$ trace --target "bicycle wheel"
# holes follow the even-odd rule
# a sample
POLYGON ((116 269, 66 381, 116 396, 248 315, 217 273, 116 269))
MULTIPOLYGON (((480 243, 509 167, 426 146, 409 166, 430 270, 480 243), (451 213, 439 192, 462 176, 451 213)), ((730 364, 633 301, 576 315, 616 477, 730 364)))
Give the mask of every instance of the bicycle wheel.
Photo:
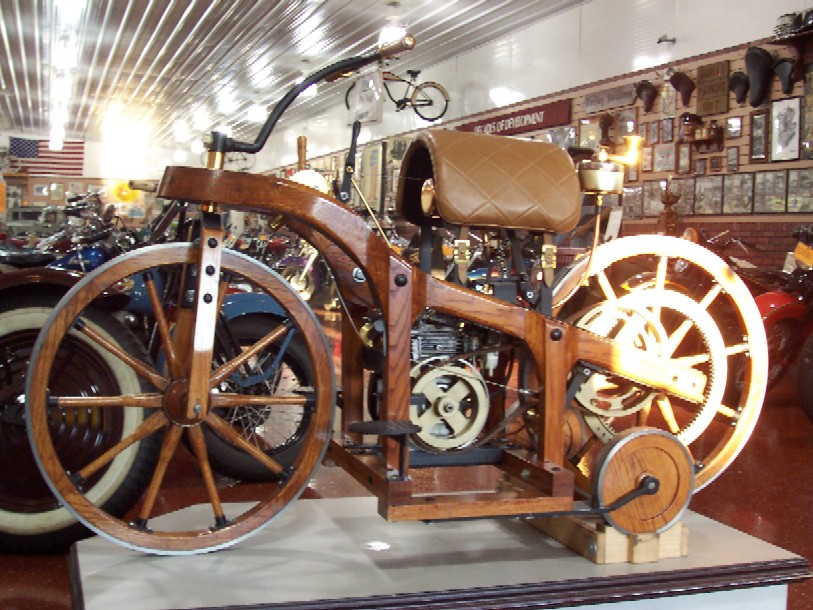
MULTIPOLYGON (((623 335, 623 339, 640 348, 650 344, 657 354, 668 345, 674 356, 710 373, 705 404, 692 404, 618 380, 616 402, 622 408, 603 415, 587 411, 592 431, 605 442, 627 428, 644 425, 660 428, 682 437, 692 456, 696 473, 696 490, 702 489, 723 472, 736 458, 755 427, 765 394, 768 356, 765 333, 759 313, 747 287, 725 262, 705 248, 678 238, 641 235, 611 241, 598 247, 590 259, 579 261, 560 281, 554 289, 554 302, 561 316, 601 334, 618 332, 612 318, 624 319, 624 308, 637 309, 636 316, 653 320, 663 328, 661 337, 631 332, 623 335), (666 276, 675 261, 692 265, 696 271, 692 285, 680 286, 666 276), (737 388, 737 375, 714 375, 710 364, 722 353, 728 362, 719 371, 742 370, 742 388, 737 388), (636 288, 629 278, 646 273, 653 280, 636 288), (592 321, 590 315, 602 306, 608 307, 604 318, 592 321), (663 298, 641 296, 648 290, 659 292, 663 298), (588 263, 587 286, 582 286, 581 278, 588 263), (711 336, 717 334, 723 346, 711 336), (626 404, 636 407, 625 412, 626 404), (687 297, 695 305, 685 305, 687 297), (717 330, 710 329, 711 322, 717 330)), ((580 404, 591 401, 602 402, 606 397, 588 386, 580 404)))
MULTIPOLYGON (((304 340, 292 331, 282 336, 251 359, 229 379, 223 383, 222 390, 252 396, 275 396, 300 392, 311 385, 314 376, 304 340)), ((292 466, 304 443, 312 414, 304 405, 252 404, 219 410, 217 414, 239 431, 245 439, 285 468, 292 466)), ((242 481, 263 481, 278 480, 279 476, 266 468, 250 455, 209 430, 204 429, 207 451, 212 467, 221 474, 242 481)), ((248 348, 279 327, 281 320, 269 314, 246 314, 226 323, 229 335, 240 351, 248 348)), ((229 352, 223 349, 217 357, 218 362, 228 362, 229 352)))
POLYGON ((410 103, 417 114, 426 121, 435 121, 439 119, 446 113, 450 99, 448 93, 444 87, 438 83, 430 81, 426 81, 415 88, 411 96, 410 103))
MULTIPOLYGON (((54 497, 40 474, 25 431, 24 390, 26 368, 38 333, 58 300, 58 296, 42 295, 15 299, 13 306, 5 306, 0 313, 0 456, 1 463, 15 466, 0 469, 0 551, 19 553, 43 553, 58 550, 90 534, 54 497)), ((81 410, 50 410, 49 421, 60 459, 71 469, 79 468, 131 433, 144 421, 144 409, 132 409, 125 413, 90 408, 81 410)), ((122 366, 97 344, 78 332, 71 332, 57 354, 58 372, 49 379, 50 391, 90 396, 108 393, 138 393, 143 389, 136 375, 128 368, 122 366)), ((143 491, 156 458, 160 438, 148 437, 120 455, 85 484, 86 492, 113 514, 122 515, 136 502, 143 491)), ((131 353, 143 354, 143 349, 132 334, 106 312, 88 310, 83 316, 84 323, 131 353)))
POLYGON ((128 253, 88 275, 64 297, 39 336, 32 357, 27 382, 29 438, 42 471, 56 495, 83 523, 101 535, 128 547, 160 554, 182 554, 215 550, 236 543, 263 527, 302 493, 326 450, 331 430, 335 392, 330 351, 314 313, 293 293, 281 277, 245 255, 230 251, 223 251, 216 301, 203 295, 200 302, 220 304, 233 276, 254 292, 264 292, 276 300, 288 316, 284 322, 245 351, 208 372, 209 394, 188 412, 187 395, 191 371, 184 354, 214 352, 213 346, 204 344, 205 329, 191 329, 189 346, 173 332, 173 323, 182 324, 186 302, 196 302, 195 293, 169 284, 160 296, 156 287, 159 279, 196 277, 199 245, 178 243, 153 246, 128 253), (109 350, 152 386, 149 392, 108 395, 93 399, 68 393, 48 393, 43 382, 56 369, 54 355, 71 329, 77 313, 82 311, 107 287, 126 281, 136 273, 145 278, 167 365, 160 370, 122 350, 109 350), (138 429, 81 470, 71 470, 58 453, 48 420, 49 410, 86 408, 90 405, 126 412, 136 405, 152 412, 138 429), (158 430, 165 431, 158 462, 132 522, 125 522, 109 512, 85 492, 81 483, 132 441, 158 430), (302 338, 314 370, 313 386, 295 393, 272 397, 252 397, 231 392, 224 385, 239 368, 269 344, 293 328, 302 338), (300 405, 312 411, 301 449, 287 469, 246 442, 239 430, 218 415, 218 409, 254 404, 300 405), (279 484, 258 490, 246 490, 230 481, 219 481, 213 476, 202 428, 206 427, 226 438, 279 476, 279 484), (186 468, 183 452, 177 452, 182 434, 188 437, 203 484, 199 496, 186 492, 180 497, 172 496, 173 478, 167 472, 186 468), (159 508, 171 501, 176 509, 194 507, 162 519, 159 508), (230 496, 241 501, 239 505, 224 505, 230 496))

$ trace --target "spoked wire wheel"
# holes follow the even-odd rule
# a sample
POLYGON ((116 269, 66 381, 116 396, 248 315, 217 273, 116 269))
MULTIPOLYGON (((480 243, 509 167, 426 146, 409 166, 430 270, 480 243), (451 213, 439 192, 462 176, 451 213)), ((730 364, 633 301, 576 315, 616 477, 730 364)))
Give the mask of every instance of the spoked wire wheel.
POLYGON ((595 384, 582 386, 579 404, 597 406, 584 410, 586 422, 592 418, 593 441, 605 442, 632 426, 650 426, 670 432, 684 442, 692 456, 695 472, 695 491, 704 488, 727 468, 740 452, 755 427, 765 395, 768 359, 765 333, 759 313, 748 288, 723 260, 698 244, 672 237, 641 235, 611 241, 598 247, 591 257, 575 265, 556 285, 554 303, 561 316, 598 334, 619 334, 619 341, 639 349, 651 349, 660 354, 667 346, 672 358, 687 363, 706 374, 705 403, 696 405, 661 392, 611 377, 598 377, 595 384), (636 286, 629 279, 646 273, 651 280, 636 286), (692 273, 682 277, 671 270, 686 267, 687 263, 692 273), (742 371, 741 375, 726 374, 732 370, 742 371))
POLYGON ((428 121, 434 121, 440 119, 446 112, 449 102, 449 96, 444 87, 438 83, 427 81, 417 86, 413 91, 410 102, 418 116, 428 121))
MULTIPOLYGON (((323 456, 330 436, 335 392, 330 352, 315 315, 278 275, 248 257, 232 251, 223 251, 219 275, 214 277, 218 293, 204 295, 201 301, 221 306, 231 278, 239 277, 241 285, 272 296, 287 313, 286 320, 226 363, 206 367, 202 384, 203 400, 192 407, 187 399, 192 372, 188 363, 214 347, 200 338, 207 336, 206 329, 193 328, 187 333, 178 330, 190 312, 183 309, 189 295, 189 284, 179 288, 171 283, 159 294, 160 279, 197 277, 198 245, 166 244, 134 251, 91 273, 64 297, 39 336, 32 355, 27 384, 29 437, 39 466, 54 493, 77 518, 99 534, 131 548, 162 554, 181 554, 214 550, 239 542, 265 525, 301 494, 323 456), (159 369, 112 345, 105 348, 151 386, 149 392, 93 397, 47 392, 45 383, 55 366, 54 355, 75 323, 76 318, 102 291, 139 273, 146 283, 166 364, 159 369), (99 457, 77 470, 67 466, 56 450, 48 414, 54 409, 83 409, 90 406, 126 411, 136 406, 151 411, 142 425, 99 457), (83 483, 133 442, 159 430, 164 433, 159 459, 143 497, 128 522, 111 515, 83 491, 83 483), (312 385, 289 394, 255 397, 230 391, 222 385, 248 361, 293 327, 302 339, 313 370, 312 385), (312 414, 302 435, 301 449, 287 469, 247 441, 240 430, 217 414, 223 410, 255 405, 304 408, 312 414), (247 503, 243 495, 239 505, 224 505, 225 491, 211 470, 203 430, 210 430, 249 455, 278 476, 279 483, 256 492, 247 503), (173 487, 172 471, 190 469, 181 437, 186 435, 201 482, 203 505, 173 515, 171 519, 161 518, 162 499, 170 498, 173 487)), ((176 495, 172 500, 184 507, 199 503, 199 499, 183 500, 176 495)))

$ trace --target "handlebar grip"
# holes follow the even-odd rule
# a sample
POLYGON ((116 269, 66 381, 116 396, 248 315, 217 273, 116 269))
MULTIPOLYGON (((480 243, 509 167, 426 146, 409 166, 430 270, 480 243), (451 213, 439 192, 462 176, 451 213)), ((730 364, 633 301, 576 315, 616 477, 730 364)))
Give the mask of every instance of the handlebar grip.
POLYGON ((410 50, 415 47, 416 43, 414 36, 410 34, 407 34, 399 40, 380 46, 379 53, 382 59, 386 59, 398 54, 399 53, 410 50))
POLYGON ((138 190, 146 192, 157 192, 157 182, 148 181, 130 180, 128 183, 129 188, 134 190, 138 190))

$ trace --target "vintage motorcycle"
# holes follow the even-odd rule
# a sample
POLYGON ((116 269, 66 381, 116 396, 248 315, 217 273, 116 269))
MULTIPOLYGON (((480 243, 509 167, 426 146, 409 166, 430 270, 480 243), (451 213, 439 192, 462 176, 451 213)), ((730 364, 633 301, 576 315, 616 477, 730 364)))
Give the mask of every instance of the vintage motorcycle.
MULTIPOLYGON (((698 246, 664 236, 635 236, 601 244, 554 283, 553 234, 571 230, 578 221, 582 188, 598 195, 621 190, 624 172, 619 159, 603 157, 579 164, 578 173, 566 152, 550 144, 451 131, 420 133, 404 157, 396 203, 403 217, 416 225, 427 245, 440 225, 536 233, 542 240, 540 297, 521 305, 439 279, 401 257, 363 219, 331 197, 285 179, 218 170, 226 153, 260 151, 283 112, 305 88, 334 74, 356 70, 414 46, 410 37, 367 56, 344 59, 312 74, 281 98, 252 144, 213 133, 206 168, 168 167, 157 193, 163 198, 201 203, 194 241, 156 245, 131 252, 92 272, 65 296, 36 341, 26 388, 30 442, 52 491, 90 528, 128 547, 163 554, 210 551, 234 544, 259 529, 299 496, 326 454, 380 498, 379 512, 390 521, 561 514, 598 515, 625 533, 660 532, 677 522, 695 490, 706 486, 732 462, 752 432, 764 397, 767 359, 763 327, 749 290, 720 258, 698 246), (90 397, 46 389, 56 350, 70 334, 75 318, 103 289, 135 274, 145 278, 166 365, 159 367, 112 346, 109 352, 151 386, 150 391, 90 397), (330 349, 315 314, 283 278, 251 258, 223 248, 221 206, 276 215, 318 250, 332 270, 346 310, 342 319, 340 384, 338 393, 330 349), (151 413, 131 436, 80 468, 69 467, 58 454, 49 421, 56 415, 103 404, 105 410, 145 409, 151 413), (83 484, 133 442, 163 431, 159 462, 133 521, 123 522, 83 491, 83 484), (256 293, 271 295, 286 314, 276 327, 222 363, 215 358, 216 323, 231 277, 236 275, 256 293), (241 394, 224 384, 240 367, 260 356, 265 348, 298 336, 311 368, 309 383, 272 396, 241 394), (156 520, 156 502, 183 436, 193 449, 212 512, 212 522, 204 524, 182 512, 179 524, 156 520), (260 499, 234 506, 213 476, 205 434, 213 433, 279 479, 260 499), (241 421, 223 416, 269 405, 298 418, 296 454, 287 466, 246 440, 241 421), (688 259, 713 279, 705 293, 692 297, 669 290, 662 278, 674 258, 688 259), (481 486, 464 495, 435 470, 489 464, 502 473, 498 488, 481 486), (515 444, 508 431, 518 413, 505 409, 510 391, 523 396, 519 409, 537 409, 537 437, 532 447, 515 444), (620 265, 639 258, 654 266, 655 282, 625 295, 614 283, 620 265), (608 423, 603 437, 577 439, 568 413, 573 396, 591 414, 608 423), (734 404, 724 401, 729 357, 747 353, 745 383, 734 404), (740 327, 737 336, 722 335, 707 306, 718 299, 740 327), (364 421, 366 373, 375 373, 379 420, 364 421), (521 356, 527 364, 526 384, 512 387, 511 363, 521 356), (413 472, 437 487, 413 494, 413 472), (172 290, 156 291, 153 277, 173 277, 172 290), (423 184, 431 178, 436 186, 433 199, 421 198, 423 184), (588 507, 574 504, 577 491, 592 499, 588 507), (332 423, 336 406, 341 419, 335 435, 332 423)), ((520 269, 516 279, 520 291, 528 280, 520 269)))

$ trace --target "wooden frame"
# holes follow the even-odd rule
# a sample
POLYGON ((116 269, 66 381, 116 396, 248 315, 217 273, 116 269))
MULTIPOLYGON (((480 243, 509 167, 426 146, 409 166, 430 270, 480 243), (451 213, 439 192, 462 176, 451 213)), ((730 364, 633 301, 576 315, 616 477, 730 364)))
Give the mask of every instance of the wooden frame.
POLYGON ((675 172, 676 164, 676 145, 672 143, 666 143, 664 144, 658 144, 653 147, 653 172, 675 172))
POLYGON ((692 147, 691 143, 686 142, 682 142, 677 144, 677 173, 682 174, 688 174, 692 173, 692 147))
POLYGON ((638 134, 637 112, 637 108, 633 106, 622 109, 617 112, 615 118, 615 144, 624 144, 623 136, 627 135, 638 134))
POLYGON ((695 159, 693 164, 694 170, 694 174, 697 176, 704 176, 707 172, 707 161, 704 157, 700 159, 695 159))
POLYGON ((578 137, 579 147, 585 148, 598 149, 601 139, 601 130, 598 123, 598 119, 581 119, 579 122, 578 137))
POLYGON ((649 172, 653 171, 653 148, 650 146, 646 146, 641 149, 641 172, 649 172))
POLYGON ((694 213, 700 215, 712 215, 721 214, 722 210, 723 192, 723 175, 707 175, 699 177, 695 180, 695 192, 694 213))
POLYGON ((754 202, 753 209, 754 213, 784 213, 786 209, 787 187, 787 174, 785 170, 757 172, 754 175, 754 202))
POLYGON ((674 121, 672 117, 666 117, 661 120, 661 142, 666 143, 673 142, 674 138, 674 121))
POLYGON ((788 170, 787 189, 787 211, 790 213, 806 213, 813 212, 813 168, 794 168, 788 170))
POLYGON ((736 139, 742 137, 742 117, 730 117, 726 119, 726 139, 736 139))
POLYGON ((753 202, 754 174, 750 173, 738 173, 724 176, 723 190, 723 214, 750 214, 753 210, 753 202))
POLYGON ((648 138, 647 142, 651 145, 659 143, 660 139, 660 121, 655 121, 648 124, 648 138))
POLYGON ((771 105, 771 161, 786 161, 800 159, 801 109, 800 97, 786 99, 774 101, 771 105))
POLYGON ((727 147, 726 154, 726 171, 730 173, 736 173, 739 168, 739 147, 735 146, 727 147))
POLYGON ((768 160, 769 156, 769 142, 770 124, 767 110, 762 109, 751 113, 750 118, 750 126, 749 157, 751 162, 764 162, 768 160))

